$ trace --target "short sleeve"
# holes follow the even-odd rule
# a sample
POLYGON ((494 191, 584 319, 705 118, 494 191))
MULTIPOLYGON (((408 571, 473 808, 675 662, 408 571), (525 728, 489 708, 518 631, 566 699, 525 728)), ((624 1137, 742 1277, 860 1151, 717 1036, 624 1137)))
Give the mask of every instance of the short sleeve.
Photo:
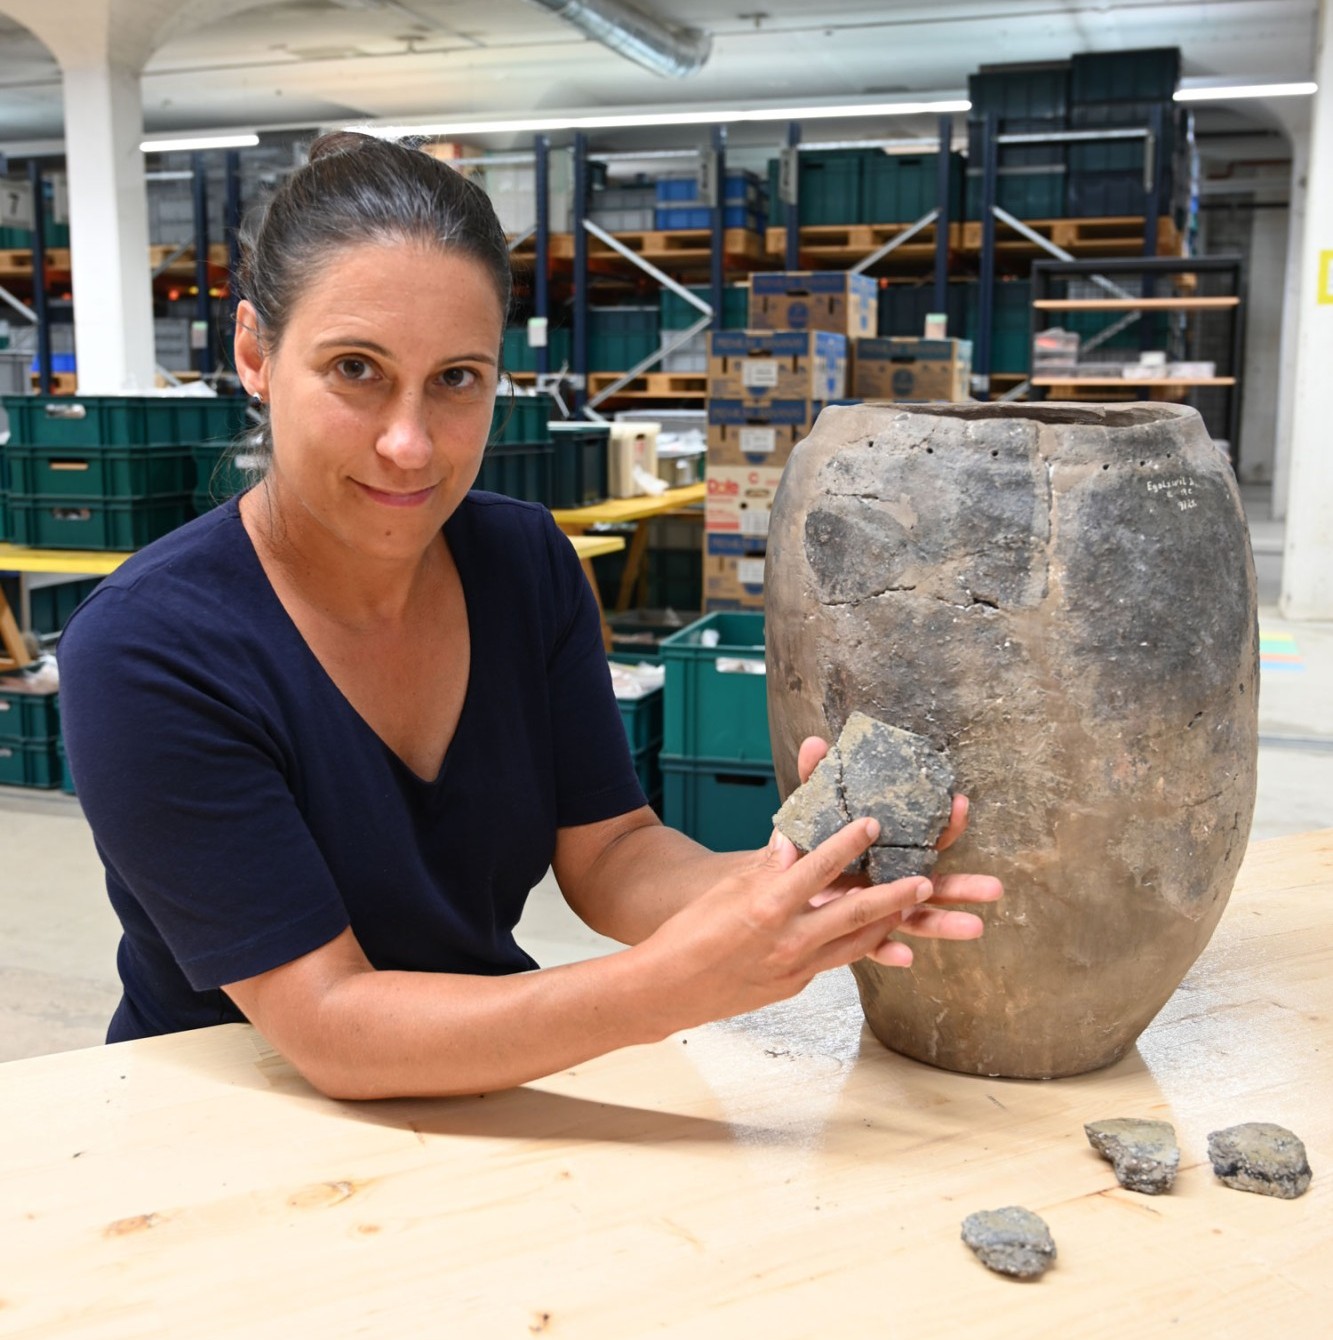
POLYGON ((162 609, 134 590, 102 586, 71 621, 59 646, 62 724, 75 785, 109 873, 139 903, 196 992, 255 976, 318 948, 341 933, 350 922, 336 884, 298 808, 288 777, 290 765, 282 739, 245 691, 245 672, 220 637, 201 648, 196 639, 181 635, 162 609))
POLYGON ((602 638, 599 608, 574 548, 547 514, 546 535, 556 601, 561 614, 548 666, 548 690, 553 735, 558 827, 567 827, 606 820, 645 806, 648 802, 639 783, 619 708, 613 693, 608 660, 602 638))

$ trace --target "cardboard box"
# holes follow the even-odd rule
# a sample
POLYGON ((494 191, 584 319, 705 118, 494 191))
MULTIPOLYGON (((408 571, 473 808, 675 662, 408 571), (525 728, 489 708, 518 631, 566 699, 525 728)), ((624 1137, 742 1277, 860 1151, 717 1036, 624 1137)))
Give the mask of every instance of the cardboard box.
POLYGON ((721 425, 744 426, 785 425, 808 429, 822 411, 825 402, 805 400, 757 399, 736 399, 710 398, 707 403, 707 420, 709 429, 721 425))
POLYGON ((628 498, 642 495, 650 490, 635 475, 636 468, 649 479, 657 479, 657 439, 660 429, 660 423, 636 421, 612 422, 608 448, 608 493, 613 498, 628 498))
POLYGON ((807 435, 809 428, 804 424, 712 424, 708 426, 707 461, 710 465, 735 467, 765 465, 779 467, 785 464, 796 444, 807 435))
POLYGON ((703 602, 705 611, 736 609, 762 610, 764 606, 764 553, 741 556, 705 556, 703 562, 703 602))
POLYGON ((752 276, 748 326, 755 330, 820 330, 840 333, 852 338, 875 336, 878 328, 878 285, 874 278, 842 271, 756 273, 752 276))
POLYGON ((848 351, 847 336, 824 330, 767 331, 714 331, 710 340, 708 372, 708 396, 733 400, 760 400, 771 399, 824 401, 841 399, 846 395, 848 351))
POLYGON ((762 550, 766 547, 772 503, 783 472, 780 466, 753 466, 731 467, 715 466, 710 463, 706 475, 705 528, 705 556, 744 554, 762 550))
POLYGON ((898 337, 857 340, 855 347, 853 374, 853 392, 857 399, 908 402, 941 401, 955 402, 967 400, 970 394, 971 358, 971 341, 952 339, 938 341, 898 337))

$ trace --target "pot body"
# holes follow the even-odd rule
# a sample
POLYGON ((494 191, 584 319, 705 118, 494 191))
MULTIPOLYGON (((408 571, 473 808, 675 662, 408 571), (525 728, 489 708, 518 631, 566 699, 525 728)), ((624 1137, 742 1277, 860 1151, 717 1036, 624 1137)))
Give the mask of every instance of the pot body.
POLYGON ((957 1072, 1036 1078, 1080 1073, 1117 1061, 1170 996, 1208 940, 1223 910, 1248 839, 1256 781, 1258 645, 1255 580, 1246 524, 1231 469, 1193 410, 1164 404, 860 406, 828 408, 790 459, 772 510, 766 576, 769 717, 780 791, 794 789, 797 744, 808 734, 835 739, 852 710, 929 737, 946 747, 971 809, 968 829, 935 868, 990 873, 1004 880, 1006 898, 985 910, 986 935, 978 942, 911 941, 916 964, 906 972, 863 961, 854 967, 867 1022, 893 1050, 957 1072))

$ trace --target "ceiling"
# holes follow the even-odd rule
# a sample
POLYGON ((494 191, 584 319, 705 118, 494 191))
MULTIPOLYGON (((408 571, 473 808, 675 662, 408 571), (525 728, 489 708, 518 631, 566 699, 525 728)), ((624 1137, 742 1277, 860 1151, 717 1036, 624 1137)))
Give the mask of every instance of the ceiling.
MULTIPOLYGON (((1310 79, 1314 49, 1317 0, 1212 0, 1202 4, 1166 0, 720 0, 640 0, 640 8, 671 24, 697 27, 713 35, 712 55, 698 75, 681 81, 650 74, 526 0, 280 0, 221 18, 169 43, 153 56, 142 79, 146 131, 316 126, 352 121, 627 109, 735 106, 813 100, 845 102, 965 92, 967 75, 981 64, 1063 59, 1078 51, 1180 46, 1186 78, 1266 81, 1310 79)), ((62 135, 60 75, 56 62, 37 39, 10 19, 0 17, 0 148, 62 135)), ((826 123, 814 136, 934 133, 933 117, 890 124, 826 123)), ((1273 124, 1270 110, 1252 103, 1205 113, 1216 130, 1244 131, 1273 124)), ((782 128, 770 125, 734 132, 776 142, 782 128)), ((642 135, 632 147, 652 147, 642 135)))

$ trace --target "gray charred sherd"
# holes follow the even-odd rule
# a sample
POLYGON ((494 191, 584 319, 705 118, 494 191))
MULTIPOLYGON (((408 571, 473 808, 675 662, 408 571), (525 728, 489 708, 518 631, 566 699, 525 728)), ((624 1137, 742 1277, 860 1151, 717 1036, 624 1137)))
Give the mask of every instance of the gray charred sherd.
POLYGON ((807 853, 853 819, 872 817, 879 822, 880 836, 858 866, 876 884, 930 872, 937 856, 933 845, 948 822, 952 801, 953 771, 946 754, 925 737, 882 723, 861 712, 853 712, 827 756, 818 764, 809 780, 791 794, 774 819, 776 828, 807 853))
POLYGON ((1085 1132, 1092 1147, 1112 1163, 1117 1181, 1127 1189, 1151 1195, 1161 1194, 1170 1190, 1179 1168, 1180 1154, 1173 1127, 1169 1122, 1145 1119, 1117 1118, 1085 1124, 1085 1132))
POLYGON ((1047 1224, 1036 1214, 1022 1207, 1010 1206, 1001 1209, 976 1212, 967 1216, 962 1225, 962 1239, 988 1269, 1011 1277, 1027 1279, 1040 1277, 1056 1259, 1056 1247, 1047 1224))
POLYGON ((1273 1123, 1251 1122, 1210 1133, 1207 1138, 1208 1152, 1215 1174, 1225 1185, 1237 1189, 1280 1198, 1295 1199, 1308 1189, 1312 1176, 1303 1142, 1289 1130, 1273 1123))

